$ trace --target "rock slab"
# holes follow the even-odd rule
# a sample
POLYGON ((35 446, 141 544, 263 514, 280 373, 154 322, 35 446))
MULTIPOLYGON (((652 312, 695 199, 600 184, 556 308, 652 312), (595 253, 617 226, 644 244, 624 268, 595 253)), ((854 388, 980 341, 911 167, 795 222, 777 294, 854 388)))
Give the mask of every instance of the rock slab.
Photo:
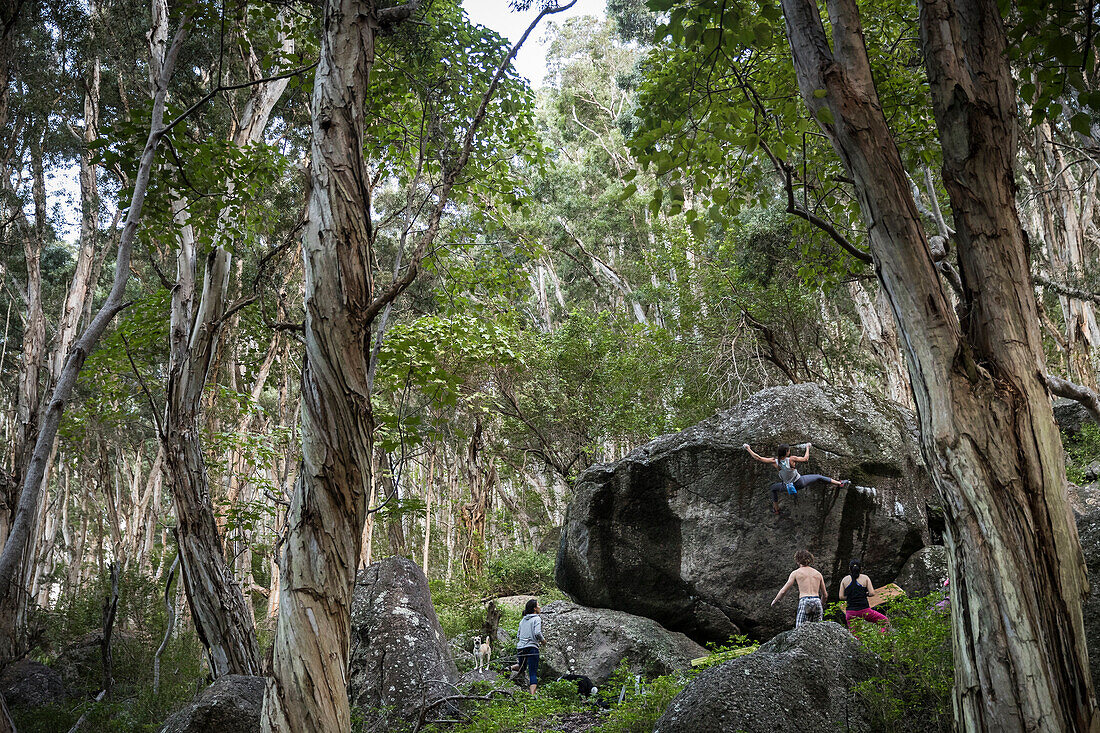
POLYGON ((840 730, 861 733, 871 730, 867 716, 857 696, 849 691, 853 685, 870 677, 872 671, 861 658, 860 643, 841 626, 831 621, 806 625, 778 636, 753 653, 705 670, 675 698, 655 726, 654 733, 697 733, 701 731, 742 731, 746 733, 773 733, 777 731, 811 731, 840 730))
POLYGON ((546 641, 540 650, 540 677, 549 680, 568 674, 581 674, 587 676, 598 686, 604 684, 623 659, 627 660, 631 672, 648 676, 664 675, 689 667, 692 659, 707 656, 707 650, 681 633, 669 631, 656 622, 649 619, 619 611, 588 608, 564 601, 554 601, 542 608, 543 631, 546 641))
POLYGON ((738 405, 680 433, 657 438, 615 463, 591 467, 580 477, 564 523, 556 565, 556 584, 578 603, 642 615, 700 641, 724 641, 735 632, 766 639, 794 625, 794 600, 771 608, 770 602, 796 565, 792 556, 803 547, 814 553, 833 600, 850 558, 859 556, 877 586, 893 581, 910 556, 930 543, 928 511, 939 502, 921 456, 914 416, 902 407, 862 391, 802 384, 765 390, 738 405), (774 468, 754 460, 741 448, 747 442, 761 455, 771 455, 778 443, 798 444, 813 441, 810 463, 797 466, 803 474, 817 473, 854 481, 847 489, 820 482, 800 490, 796 501, 784 496, 782 516, 772 516, 768 488, 778 478, 774 468))
POLYGON ((261 730, 260 720, 263 701, 265 681, 262 676, 230 675, 222 676, 200 693, 195 700, 169 718, 159 733, 257 733, 261 730))
POLYGON ((352 704, 370 710, 380 711, 394 720, 405 720, 418 714, 423 704, 452 693, 458 674, 449 646, 431 601, 426 577, 418 565, 408 559, 393 557, 375 563, 359 573, 353 593, 351 653, 349 667, 349 694, 352 704))

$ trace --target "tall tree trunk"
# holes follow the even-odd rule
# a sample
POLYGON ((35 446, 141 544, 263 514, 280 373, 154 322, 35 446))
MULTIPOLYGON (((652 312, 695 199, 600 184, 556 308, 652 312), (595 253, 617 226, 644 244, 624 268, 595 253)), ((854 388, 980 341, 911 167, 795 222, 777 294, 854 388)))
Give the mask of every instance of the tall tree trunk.
POLYGON ((370 327, 367 310, 374 296, 368 180, 363 153, 365 96, 379 21, 372 3, 363 0, 330 0, 325 3, 319 66, 316 72, 312 104, 311 193, 302 249, 305 263, 305 364, 302 375, 302 467, 292 498, 280 571, 280 606, 273 648, 272 673, 266 688, 262 718, 264 731, 349 731, 350 717, 346 683, 349 647, 351 594, 359 560, 373 452, 373 423, 367 382, 370 327))
POLYGON ((323 13, 323 31, 312 101, 311 190, 303 246, 305 266, 305 366, 302 373, 302 466, 289 509, 281 575, 281 607, 273 647, 273 675, 266 687, 262 722, 264 731, 347 731, 351 725, 346 683, 350 635, 350 608, 370 485, 373 426, 370 397, 371 332, 374 318, 416 280, 421 262, 432 246, 452 189, 470 157, 477 128, 486 115, 490 101, 521 44, 534 29, 534 23, 501 62, 470 123, 458 155, 446 165, 428 221, 402 275, 376 297, 369 181, 364 160, 364 110, 376 35, 381 27, 400 24, 421 6, 418 1, 379 10, 372 0, 327 0, 323 13))
POLYGON ((207 259, 203 291, 199 306, 192 312, 195 277, 195 253, 189 227, 182 226, 178 277, 173 299, 168 395, 162 444, 165 455, 166 479, 172 494, 177 521, 174 532, 179 548, 183 581, 196 631, 208 654, 213 676, 260 673, 260 654, 247 602, 224 556, 210 494, 208 478, 201 444, 202 398, 216 342, 228 284, 230 257, 225 248, 215 248, 207 259))
POLYGON ((430 454, 424 483, 425 513, 424 536, 421 567, 427 577, 429 572, 429 557, 431 541, 433 487, 435 463, 435 448, 433 444, 430 454))
MULTIPOLYGON (((177 282, 172 294, 171 350, 163 440, 166 473, 177 517, 176 535, 181 561, 181 574, 196 630, 207 651, 215 678, 224 674, 259 674, 260 661, 252 608, 225 556, 213 505, 201 442, 205 386, 211 373, 220 342, 219 338, 227 309, 231 263, 224 232, 232 228, 226 210, 219 213, 217 241, 206 262, 201 299, 195 304, 198 276, 194 235, 186 213, 186 201, 174 202, 180 248, 177 258, 177 282)), ((261 140, 272 110, 288 84, 289 78, 257 84, 250 95, 232 142, 241 147, 261 140)), ((249 69, 254 82, 262 78, 262 71, 253 57, 249 69)), ((284 37, 284 51, 291 51, 294 45, 284 37)), ((235 181, 228 180, 226 188, 232 192, 235 181)))
POLYGON ((943 291, 898 152, 878 101, 854 0, 828 0, 833 39, 830 49, 817 4, 811 0, 782 0, 801 93, 851 175, 869 232, 877 272, 902 332, 920 422, 923 452, 945 502, 950 556, 958 724, 967 731, 1098 731, 1080 606, 1088 587, 1081 550, 1066 498, 1061 444, 1042 377, 1044 365, 1025 242, 1016 212, 1013 172, 1016 98, 1007 64, 1002 22, 994 0, 926 0, 921 6, 922 40, 944 159, 943 173, 957 226, 965 321, 958 322, 943 291))
MULTIPOLYGON (((1073 180, 1071 169, 1058 146, 1053 143, 1049 123, 1043 123, 1036 128, 1035 164, 1041 188, 1036 203, 1040 209, 1044 236, 1051 273, 1058 282, 1072 284, 1086 273, 1085 238, 1094 205, 1096 181, 1092 175, 1080 184, 1073 180), (1079 208, 1076 190, 1083 189, 1079 208)), ((1100 344, 1100 328, 1093 303, 1058 293, 1065 326, 1064 340, 1066 357, 1069 367, 1068 376, 1076 382, 1093 389, 1098 385, 1094 362, 1096 351, 1100 344)))

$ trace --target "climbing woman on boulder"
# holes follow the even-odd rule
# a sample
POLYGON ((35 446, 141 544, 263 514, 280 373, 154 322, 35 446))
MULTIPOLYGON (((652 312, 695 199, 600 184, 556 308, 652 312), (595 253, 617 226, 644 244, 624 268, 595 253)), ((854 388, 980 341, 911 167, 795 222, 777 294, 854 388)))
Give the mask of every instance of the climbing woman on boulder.
POLYGON ((826 481, 834 485, 845 487, 850 485, 851 481, 846 480, 842 481, 818 474, 801 475, 792 465, 796 463, 803 463, 808 462, 811 444, 807 442, 804 456, 792 456, 789 444, 781 444, 777 446, 776 457, 772 458, 764 457, 753 451, 747 443, 742 446, 756 460, 774 466, 778 471, 780 480, 769 487, 772 499, 772 513, 778 515, 780 511, 778 499, 781 492, 786 491, 788 495, 796 496, 798 490, 817 481, 826 481))

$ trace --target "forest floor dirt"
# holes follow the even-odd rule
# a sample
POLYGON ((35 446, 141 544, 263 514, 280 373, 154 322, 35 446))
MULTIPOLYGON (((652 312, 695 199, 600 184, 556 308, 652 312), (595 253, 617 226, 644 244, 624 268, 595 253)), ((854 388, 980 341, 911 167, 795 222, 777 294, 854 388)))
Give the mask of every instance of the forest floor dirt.
POLYGON ((583 711, 585 712, 569 713, 554 717, 550 723, 550 728, 565 733, 585 733, 596 729, 604 722, 604 718, 596 711, 583 711))

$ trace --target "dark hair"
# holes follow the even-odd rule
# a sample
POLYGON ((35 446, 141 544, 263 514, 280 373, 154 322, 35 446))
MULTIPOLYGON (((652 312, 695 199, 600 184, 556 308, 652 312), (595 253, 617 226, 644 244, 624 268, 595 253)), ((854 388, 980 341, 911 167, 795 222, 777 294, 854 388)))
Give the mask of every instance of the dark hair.
POLYGON ((811 565, 816 561, 812 553, 805 549, 800 549, 795 555, 795 560, 802 566, 807 566, 811 565))
POLYGON ((852 559, 849 563, 849 572, 853 580, 857 581, 862 572, 862 567, 860 559, 852 559))
POLYGON ((534 613, 537 606, 538 606, 538 602, 536 598, 532 598, 527 601, 524 612, 524 615, 529 615, 534 613))
POLYGON ((776 449, 776 457, 780 459, 788 457, 790 454, 790 446, 787 444, 779 444, 776 449))

